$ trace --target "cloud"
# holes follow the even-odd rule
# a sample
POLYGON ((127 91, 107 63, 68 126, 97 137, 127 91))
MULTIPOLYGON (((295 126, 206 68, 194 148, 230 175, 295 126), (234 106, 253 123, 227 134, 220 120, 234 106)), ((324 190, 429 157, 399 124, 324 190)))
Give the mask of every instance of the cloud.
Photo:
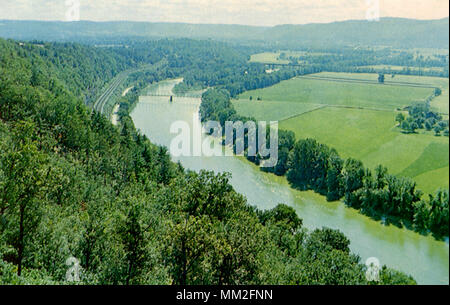
POLYGON ((14 0, 0 0, 0 19, 64 20, 70 5, 75 1, 80 1, 80 17, 84 20, 104 21, 109 20, 127 20, 157 22, 219 23, 234 24, 264 25, 269 26, 280 24, 301 24, 317 22, 328 22, 351 19, 364 19, 369 6, 376 1, 379 1, 380 12, 381 16, 389 16, 422 19, 434 19, 448 17, 449 0, 314 0, 153 0, 14 0))

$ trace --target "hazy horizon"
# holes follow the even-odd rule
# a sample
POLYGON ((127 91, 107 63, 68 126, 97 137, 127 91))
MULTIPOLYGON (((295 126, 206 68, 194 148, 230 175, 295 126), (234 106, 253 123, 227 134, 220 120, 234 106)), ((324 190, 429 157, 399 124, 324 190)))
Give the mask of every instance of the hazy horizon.
MULTIPOLYGON (((315 22, 300 24, 286 23, 282 24, 268 25, 255 25, 232 23, 201 23, 187 22, 165 21, 148 21, 126 20, 102 20, 102 21, 83 19, 76 21, 57 20, 22 19, 16 19, 0 18, 0 21, 19 21, 42 22, 68 22, 66 23, 75 22, 81 22, 104 23, 112 23, 116 22, 118 23, 122 22, 139 23, 169 24, 179 24, 202 25, 222 25, 237 26, 260 27, 272 27, 288 25, 299 25, 322 24, 326 24, 339 22, 356 21, 365 21, 365 19, 351 19, 334 21, 326 22, 315 22)), ((396 19, 414 20, 421 21, 436 21, 450 18, 449 16, 435 19, 421 19, 398 17, 381 17, 381 19, 390 19, 388 18, 396 19)))
POLYGON ((415 0, 347 0, 343 1, 331 0, 321 0, 313 2, 304 0, 282 0, 278 1, 264 0, 166 0, 99 0, 95 1, 79 0, 18 0, 14 1, 0 0, 0 20, 57 21, 74 21, 111 22, 118 21, 164 23, 214 24, 257 26, 271 27, 279 25, 294 24, 298 25, 316 23, 328 23, 352 20, 365 20, 370 16, 385 18, 401 18, 421 20, 437 20, 449 17, 449 2, 445 0, 431 0, 427 1, 415 0))

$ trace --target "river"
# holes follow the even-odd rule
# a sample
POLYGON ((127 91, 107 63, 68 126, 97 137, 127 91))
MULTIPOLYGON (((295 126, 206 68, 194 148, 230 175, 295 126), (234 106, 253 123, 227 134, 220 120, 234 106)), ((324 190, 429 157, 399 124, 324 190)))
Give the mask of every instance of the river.
MULTIPOLYGON (((413 276, 419 284, 449 284, 449 247, 448 242, 437 241, 432 236, 423 236, 407 229, 401 229, 392 225, 386 226, 363 215, 354 209, 348 208, 341 202, 328 203, 324 197, 312 192, 302 192, 291 189, 285 178, 261 172, 259 168, 240 157, 171 157, 175 161, 180 161, 185 168, 197 171, 202 169, 232 173, 232 177, 230 182, 236 191, 246 196, 249 204, 256 206, 261 209, 269 209, 274 207, 279 203, 284 203, 294 208, 308 229, 327 227, 340 230, 351 240, 350 249, 361 257, 363 262, 370 257, 377 257, 380 263, 404 272, 413 276)), ((174 97, 171 103, 168 96, 141 96, 139 102, 131 114, 136 127, 154 143, 170 147, 171 141, 177 134, 170 134, 170 126, 175 121, 187 121, 192 128, 194 120, 198 121, 199 98, 174 97)), ((181 80, 171 80, 162 82, 149 88, 146 94, 165 95, 171 95, 172 87, 181 80)))

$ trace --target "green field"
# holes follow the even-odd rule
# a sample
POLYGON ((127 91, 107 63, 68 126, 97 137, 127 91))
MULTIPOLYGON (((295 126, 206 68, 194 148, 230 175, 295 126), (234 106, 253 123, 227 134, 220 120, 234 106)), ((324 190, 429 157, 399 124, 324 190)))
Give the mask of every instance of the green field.
POLYGON ((246 92, 233 102, 238 113, 248 116, 252 116, 259 120, 280 120, 280 129, 293 130, 298 138, 313 138, 334 148, 344 157, 352 157, 362 160, 366 166, 373 168, 380 164, 386 166, 392 174, 406 176, 416 179, 420 189, 427 193, 433 192, 440 187, 449 187, 449 167, 449 137, 435 137, 432 133, 421 131, 416 134, 403 134, 396 126, 395 118, 398 112, 396 109, 424 99, 433 93, 434 89, 415 87, 417 85, 443 88, 443 95, 432 102, 434 106, 448 109, 448 79, 410 76, 397 76, 393 79, 386 80, 386 85, 358 82, 370 80, 376 82, 379 75, 372 74, 321 73, 312 75, 321 79, 295 78, 268 88, 246 92), (325 78, 342 79, 342 81, 329 80, 325 78), (256 101, 255 97, 261 97, 263 101, 256 101), (255 100, 249 101, 250 95, 255 100))
POLYGON ((298 57, 307 55, 310 56, 319 56, 328 54, 329 53, 309 52, 304 52, 298 51, 300 52, 288 51, 281 51, 277 52, 269 52, 254 54, 251 57, 250 62, 270 64, 289 64, 290 61, 287 59, 281 59, 279 58, 282 53, 284 53, 286 57, 286 58, 293 57, 298 58, 298 57))
MULTIPOLYGON (((409 87, 408 86, 421 86, 438 87, 442 89, 442 95, 433 99, 432 106, 442 114, 449 114, 449 80, 445 78, 413 76, 397 75, 393 78, 387 76, 385 82, 388 86, 376 84, 379 75, 363 73, 342 73, 322 72, 308 77, 321 78, 324 83, 309 79, 296 78, 268 88, 250 91, 239 96, 239 102, 248 101, 251 95, 255 101, 258 96, 263 97, 263 102, 255 105, 254 109, 248 104, 243 103, 236 106, 243 114, 248 115, 265 113, 267 109, 281 113, 290 112, 283 110, 276 110, 276 105, 270 105, 266 102, 300 102, 304 104, 327 104, 390 110, 410 105, 414 101, 423 100, 433 93, 434 89, 409 87), (364 84, 352 83, 352 80, 371 81, 375 84, 364 84), (333 81, 336 79, 342 79, 343 83, 333 81), (327 90, 323 90, 323 85, 327 86, 327 90)), ((292 109, 294 115, 304 113, 296 107, 292 109)), ((264 114, 261 119, 268 119, 264 114)), ((268 115, 272 118, 278 116, 268 115)), ((279 117, 284 119, 284 114, 279 117)))
POLYGON ((342 82, 324 79, 317 80, 298 77, 280 83, 271 87, 246 92, 240 95, 238 99, 249 99, 250 96, 257 97, 261 97, 265 101, 294 102, 308 104, 315 104, 339 106, 362 107, 376 109, 391 110, 408 106, 415 101, 423 100, 433 93, 433 89, 429 88, 421 88, 402 86, 381 85, 377 83, 369 84, 364 83, 342 82))
POLYGON ((327 107, 299 116, 280 122, 280 128, 294 131, 298 138, 315 138, 321 142, 337 149, 343 157, 354 157, 360 159, 374 151, 384 143, 395 123, 395 114, 390 112, 364 110, 327 107))
POLYGON ((274 101, 261 101, 251 100, 245 99, 247 100, 234 100, 233 103, 236 110, 239 114, 249 117, 253 117, 257 120, 270 121, 281 121, 297 115, 311 111, 325 106, 318 104, 312 104, 289 102, 285 102, 289 104, 280 107, 280 102, 274 101))
MULTIPOLYGON (((439 87, 442 91, 442 95, 437 97, 432 101, 432 105, 435 109, 443 114, 449 114, 449 79, 447 78, 402 75, 396 75, 394 78, 387 76, 385 82, 387 84, 401 83, 414 84, 424 84, 435 87, 439 87)), ((377 74, 357 73, 352 74, 350 73, 342 73, 324 72, 322 73, 315 74, 315 76, 320 77, 329 77, 333 78, 354 79, 368 80, 377 81, 378 76, 377 74)))
POLYGON ((289 64, 289 60, 281 60, 278 58, 280 54, 281 53, 258 53, 260 54, 255 54, 251 56, 250 62, 264 63, 269 64, 289 64))
MULTIPOLYGON (((394 82, 406 83, 408 84, 410 83, 424 85, 422 84, 433 86, 448 86, 449 82, 448 78, 432 77, 424 76, 402 75, 397 75, 393 78, 387 75, 385 81, 388 84, 394 82)), ((347 79, 358 79, 378 81, 378 74, 370 73, 349 73, 323 72, 321 73, 314 74, 311 76, 320 77, 329 77, 347 79)))

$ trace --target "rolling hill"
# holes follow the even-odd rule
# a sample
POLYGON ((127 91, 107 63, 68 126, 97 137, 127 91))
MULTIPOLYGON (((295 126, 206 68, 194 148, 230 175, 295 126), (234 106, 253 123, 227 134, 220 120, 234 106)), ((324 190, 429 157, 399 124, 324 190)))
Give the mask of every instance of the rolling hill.
POLYGON ((419 20, 396 18, 383 18, 378 22, 370 22, 363 20, 354 20, 322 24, 290 25, 282 25, 271 27, 263 27, 239 25, 204 24, 133 22, 124 21, 112 22, 103 22, 81 21, 77 22, 43 21, 29 21, 7 20, 0 21, 0 37, 27 40, 35 39, 57 41, 92 40, 132 36, 146 39, 166 37, 173 38, 182 38, 209 39, 255 43, 265 43, 276 45, 294 47, 308 47, 359 46, 389 46, 403 48, 448 48, 449 40, 449 18, 437 20, 419 20))

